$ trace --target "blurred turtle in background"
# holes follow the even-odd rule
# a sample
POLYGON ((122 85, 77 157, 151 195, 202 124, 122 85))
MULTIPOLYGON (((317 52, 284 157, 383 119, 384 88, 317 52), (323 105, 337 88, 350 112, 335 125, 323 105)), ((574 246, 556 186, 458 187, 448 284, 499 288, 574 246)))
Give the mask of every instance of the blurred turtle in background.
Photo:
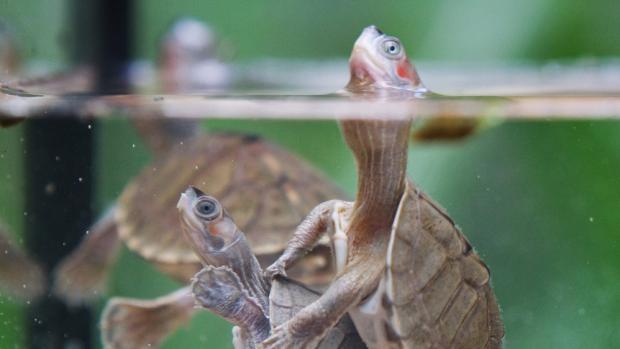
MULTIPOLYGON (((200 260, 182 236, 175 207, 177 196, 192 182, 219 196, 246 234, 250 245, 263 266, 273 262, 283 250, 295 227, 310 208, 327 199, 343 197, 342 192, 311 166, 294 155, 255 136, 228 134, 203 134, 196 120, 166 120, 140 115, 132 122, 155 155, 155 160, 125 187, 117 203, 102 220, 91 229, 78 248, 61 263, 55 273, 55 292, 72 304, 91 301, 103 294, 109 272, 116 258, 121 242, 173 278, 185 284, 201 267, 200 260)), ((156 300, 112 299, 102 320, 104 330, 116 334, 110 348, 153 347, 193 314, 193 303, 190 291, 188 287, 156 300)), ((211 60, 214 36, 208 27, 194 20, 184 19, 174 25, 163 41, 162 84, 176 93, 195 90, 196 80, 185 80, 193 65, 202 62, 200 55, 207 55, 206 60, 211 60), (179 33, 192 36, 192 40, 179 40, 179 33)), ((332 273, 329 246, 320 247, 298 266, 296 276, 311 283, 323 284, 332 273)), ((215 79, 214 86, 226 83, 215 79)), ((200 81, 199 89, 204 88, 204 82, 200 81)))
MULTIPOLYGON (((4 84, 13 80, 21 67, 21 61, 18 48, 13 31, 4 21, 0 20, 0 87, 4 88, 4 84)), ((20 118, 15 118, 9 119, 0 117, 0 128, 12 126, 24 120, 20 118)))
MULTIPOLYGON (((10 238, 10 234, 6 228, 0 223, 0 289, 7 293, 11 296, 21 300, 30 300, 38 297, 43 291, 45 287, 45 279, 41 267, 16 245, 10 238)), ((14 35, 10 27, 4 22, 0 20, 0 83, 13 79, 20 67, 20 59, 14 35)), ((22 120, 4 120, 0 118, 0 127, 7 127, 17 123, 22 120)))
MULTIPOLYGON (((192 284, 192 291, 197 305, 209 310, 237 326, 233 330, 233 341, 235 348, 253 348, 269 336, 271 328, 289 319, 302 308, 318 298, 319 293, 286 278, 276 278, 272 283, 263 276, 263 271, 251 250, 243 232, 237 227, 233 219, 217 199, 205 194, 197 188, 190 187, 183 193, 177 205, 184 234, 205 266, 194 278, 192 284)), ((365 348, 350 318, 344 316, 317 347, 325 349, 365 348)))
POLYGON ((159 61, 161 85, 165 91, 181 93, 191 92, 196 93, 226 88, 232 80, 232 74, 228 65, 224 64, 217 56, 217 42, 215 32, 206 24, 196 19, 186 18, 176 21, 163 38, 160 49, 160 61, 159 61))
MULTIPOLYGON (((503 335, 503 326, 495 296, 491 287, 489 270, 445 211, 406 178, 407 154, 411 119, 379 120, 342 120, 341 125, 344 138, 356 158, 359 179, 357 197, 354 203, 332 200, 318 205, 299 227, 282 256, 267 271, 267 275, 280 275, 329 231, 333 241, 337 270, 336 278, 318 299, 301 310, 289 320, 272 329, 270 336, 259 345, 263 348, 314 348, 347 312, 367 346, 371 348, 500 348, 503 335)), ((373 25, 364 29, 354 45, 350 60, 351 78, 345 92, 360 98, 380 98, 384 96, 410 98, 427 94, 415 69, 411 64, 399 39, 385 34, 373 25)))
POLYGON ((13 298, 22 301, 28 301, 33 300, 41 296, 46 286, 46 282, 43 271, 40 265, 26 254, 18 245, 11 241, 9 231, 0 223, 0 296, 5 296, 9 299, 13 298))

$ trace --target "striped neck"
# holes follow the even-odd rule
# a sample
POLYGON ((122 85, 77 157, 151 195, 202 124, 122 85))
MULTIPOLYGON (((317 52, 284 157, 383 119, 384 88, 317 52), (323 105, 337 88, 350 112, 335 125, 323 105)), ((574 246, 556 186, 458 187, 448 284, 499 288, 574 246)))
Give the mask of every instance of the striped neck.
POLYGON ((351 234, 372 235, 385 231, 389 233, 396 210, 405 187, 408 139, 411 122, 407 120, 353 120, 341 122, 341 125, 346 142, 354 154, 357 162, 358 178, 357 195, 350 226, 351 234))

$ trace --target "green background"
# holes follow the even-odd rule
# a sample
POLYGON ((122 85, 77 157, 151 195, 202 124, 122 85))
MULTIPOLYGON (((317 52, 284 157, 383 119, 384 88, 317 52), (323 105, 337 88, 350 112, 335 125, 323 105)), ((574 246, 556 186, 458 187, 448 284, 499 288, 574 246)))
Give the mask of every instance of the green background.
MULTIPOLYGON (((506 327, 505 348, 620 348, 620 213, 620 123, 610 121, 534 123, 508 122, 464 142, 411 146, 409 174, 435 199, 445 206, 490 267, 506 327)), ((187 14, 208 21, 233 50, 227 55, 238 61, 263 57, 314 58, 346 57, 361 28, 372 23, 403 40, 412 59, 458 62, 527 61, 620 56, 620 2, 616 0, 590 2, 553 0, 495 1, 491 0, 455 1, 263 1, 259 2, 178 0, 174 2, 137 0, 136 56, 148 59, 155 58, 157 39, 174 19, 187 14)), ((206 121, 206 128, 245 130, 259 133, 316 164, 352 195, 355 185, 353 160, 342 142, 335 122, 262 122, 242 120, 236 121, 206 121)), ((65 63, 67 45, 65 1, 0 0, 0 16, 15 28, 25 60, 31 65, 38 62, 65 63)), ((126 119, 100 121, 97 131, 97 206, 101 211, 111 204, 128 180, 149 162, 149 155, 126 119)), ((10 227, 18 241, 23 227, 23 162, 22 126, 0 130, 0 219, 10 227)), ((136 256, 124 250, 110 283, 110 295, 149 297, 159 296, 178 287, 136 256)), ((166 342, 165 348, 230 347, 229 325, 204 313, 166 342)), ((23 341, 22 306, 0 296, 0 348, 21 348, 23 341)))

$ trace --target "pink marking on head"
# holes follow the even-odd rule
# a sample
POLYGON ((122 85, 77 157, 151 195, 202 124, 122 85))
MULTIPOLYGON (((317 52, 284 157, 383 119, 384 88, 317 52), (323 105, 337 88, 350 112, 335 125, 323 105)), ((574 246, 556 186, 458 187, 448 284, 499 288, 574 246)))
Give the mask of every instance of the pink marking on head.
POLYGON ((398 63, 396 68, 396 72, 399 77, 403 79, 411 81, 416 86, 419 82, 419 78, 416 71, 411 64, 406 56, 398 63))

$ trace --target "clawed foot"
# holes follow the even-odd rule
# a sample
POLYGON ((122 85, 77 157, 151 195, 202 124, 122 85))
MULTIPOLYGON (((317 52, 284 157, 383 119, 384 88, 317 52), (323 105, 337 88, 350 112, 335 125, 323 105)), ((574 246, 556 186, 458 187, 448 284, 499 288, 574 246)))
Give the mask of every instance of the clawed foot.
POLYGON ((264 349, 278 349, 301 348, 315 348, 319 341, 315 338, 311 338, 308 336, 295 336, 291 331, 287 323, 285 323, 273 329, 269 338, 259 344, 257 348, 264 349))
MULTIPOLYGON (((207 266, 194 276, 192 283, 192 291, 197 304, 208 309, 212 309, 223 310, 234 304, 238 303, 238 299, 244 296, 243 287, 238 277, 231 269, 226 266, 217 267, 207 266)), ((223 316, 228 314, 217 314, 223 316)))
POLYGON ((264 274, 267 279, 270 280, 277 276, 287 276, 285 268, 284 263, 279 260, 275 261, 272 265, 265 269, 264 274))

